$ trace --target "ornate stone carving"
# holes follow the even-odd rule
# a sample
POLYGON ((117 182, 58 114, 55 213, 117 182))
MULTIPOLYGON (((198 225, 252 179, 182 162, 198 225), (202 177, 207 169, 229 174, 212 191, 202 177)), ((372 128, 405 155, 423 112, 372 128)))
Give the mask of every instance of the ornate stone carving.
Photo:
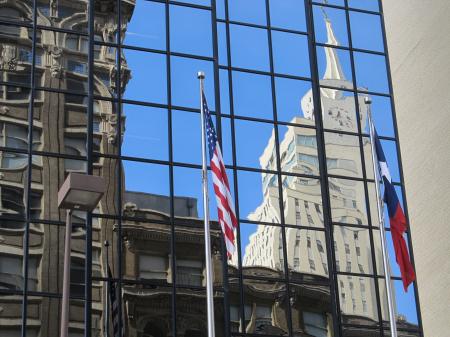
POLYGON ((57 0, 50 0, 50 16, 53 18, 57 18, 57 9, 58 5, 57 4, 57 0))
POLYGON ((64 70, 62 64, 61 65, 63 49, 56 46, 49 46, 48 49, 49 54, 51 58, 51 65, 50 69, 51 73, 51 76, 55 78, 60 78, 63 74, 64 70))
POLYGON ((0 109, 0 114, 5 115, 9 113, 10 112, 10 108, 6 106, 2 106, 0 109))
POLYGON ((105 132, 106 134, 108 143, 110 144, 114 144, 116 143, 117 135, 117 115, 107 114, 106 116, 105 114, 106 124, 105 132))
MULTIPOLYGON (((126 62, 121 61, 121 65, 120 76, 120 81, 121 81, 120 85, 122 89, 123 90, 131 77, 130 72, 127 66, 126 62)), ((109 76, 110 78, 110 89, 112 93, 116 91, 117 89, 116 83, 117 77, 117 69, 115 65, 110 68, 109 76)))
POLYGON ((7 44, 2 44, 0 47, 0 70, 15 71, 17 68, 17 50, 16 46, 7 44))
POLYGON ((124 209, 123 211, 125 216, 127 216, 134 217, 136 212, 138 208, 136 204, 131 202, 128 202, 124 204, 124 209))

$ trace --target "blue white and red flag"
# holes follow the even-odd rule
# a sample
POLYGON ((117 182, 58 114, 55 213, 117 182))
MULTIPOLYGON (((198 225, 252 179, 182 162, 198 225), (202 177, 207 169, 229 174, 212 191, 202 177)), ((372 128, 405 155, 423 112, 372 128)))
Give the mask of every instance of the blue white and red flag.
POLYGON ((383 181, 384 189, 384 201, 387 206, 390 222, 390 229, 396 257, 396 260, 399 266, 405 291, 407 291, 409 284, 415 280, 415 275, 413 267, 411 263, 406 243, 403 235, 407 228, 406 218, 395 190, 387 164, 385 156, 378 136, 374 129, 374 137, 376 153, 380 172, 383 181))

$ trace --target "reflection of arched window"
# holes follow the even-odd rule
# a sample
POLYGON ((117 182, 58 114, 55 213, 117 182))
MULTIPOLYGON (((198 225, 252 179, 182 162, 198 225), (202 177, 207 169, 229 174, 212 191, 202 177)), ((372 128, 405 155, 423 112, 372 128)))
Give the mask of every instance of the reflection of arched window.
MULTIPOLYGON (((1 254, 0 257, 0 288, 7 289, 15 289, 17 290, 22 289, 23 279, 22 273, 23 267, 22 265, 23 261, 22 256, 1 254)), ((33 291, 37 290, 38 281, 37 274, 38 258, 30 256, 28 262, 28 289, 33 291)))
MULTIPOLYGON (((0 20, 15 21, 21 21, 22 17, 19 11, 16 9, 8 7, 4 7, 6 8, 0 8, 0 20)), ((16 26, 6 25, 0 25, 0 34, 2 34, 12 36, 16 36, 16 37, 20 36, 20 27, 16 26)))
POLYGON ((75 51, 81 52, 83 53, 87 53, 89 48, 89 41, 87 36, 72 34, 68 34, 67 33, 65 46, 69 49, 75 51))
POLYGON ((0 288, 5 289, 20 290, 23 282, 22 271, 22 256, 6 255, 0 255, 0 288))
MULTIPOLYGON (((96 59, 100 59, 100 54, 102 46, 98 44, 95 44, 94 47, 94 58, 96 59)), ((103 42, 103 38, 102 35, 96 34, 94 36, 94 41, 97 42, 103 42)))
MULTIPOLYGON (((68 137, 66 136, 64 140, 65 145, 65 153, 71 155, 85 157, 86 155, 86 139, 82 138, 68 137)), ((66 159, 64 160, 65 166, 65 171, 73 171, 82 172, 86 171, 87 164, 85 160, 66 159)))
POLYGON ((23 190, 18 188, 4 186, 0 186, 0 213, 5 214, 9 217, 12 217, 20 219, 25 219, 25 209, 23 197, 23 190))
MULTIPOLYGON (((76 92, 82 94, 87 92, 87 82, 82 80, 80 80, 73 78, 68 78, 66 82, 67 84, 67 90, 70 92, 76 92)), ((66 94, 65 99, 65 103, 67 103, 87 106, 88 100, 87 96, 66 94)))
MULTIPOLYGON (((6 123, 0 123, 0 145, 6 147, 23 150, 28 150, 28 128, 24 126, 6 123)), ((2 152, 0 155, 2 168, 14 169, 26 167, 28 155, 23 153, 2 152)), ((40 131, 34 129, 33 134, 33 150, 39 150, 41 143, 40 139, 41 135, 40 131)), ((36 155, 33 159, 33 164, 40 164, 40 160, 36 155)))

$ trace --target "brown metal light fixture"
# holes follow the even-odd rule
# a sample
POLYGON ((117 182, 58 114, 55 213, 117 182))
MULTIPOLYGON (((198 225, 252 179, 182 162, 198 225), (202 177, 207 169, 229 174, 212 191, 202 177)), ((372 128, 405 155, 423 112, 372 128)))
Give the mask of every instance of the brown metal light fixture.
POLYGON ((103 177, 77 173, 70 173, 58 192, 58 207, 64 209, 91 211, 96 207, 102 196, 105 191, 105 183, 103 177))

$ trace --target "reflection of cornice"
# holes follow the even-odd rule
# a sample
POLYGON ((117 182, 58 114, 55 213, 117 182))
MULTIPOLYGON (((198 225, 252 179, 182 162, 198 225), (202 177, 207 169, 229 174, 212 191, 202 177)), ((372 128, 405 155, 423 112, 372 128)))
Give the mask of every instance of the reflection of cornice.
MULTIPOLYGON (((155 224, 147 223, 131 224, 128 222, 123 225, 122 231, 127 241, 133 240, 140 241, 155 241, 166 242, 170 241, 171 231, 170 225, 155 224)), ((204 239, 204 234, 201 227, 191 227, 193 228, 177 226, 176 228, 175 237, 176 242, 189 243, 200 245, 203 245, 204 239)), ((219 231, 212 231, 210 235, 217 239, 219 236, 219 231)))
MULTIPOLYGON (((159 287, 147 288, 140 288, 140 286, 124 286, 124 300, 135 305, 141 305, 151 310, 170 310, 171 306, 171 301, 172 291, 170 287, 164 288, 159 287), (150 302, 152 306, 148 306, 150 302)), ((197 290, 178 288, 177 291, 177 309, 184 312, 203 312, 205 309, 205 303, 206 293, 204 289, 197 290)), ((223 300, 223 292, 214 292, 214 300, 218 302, 215 310, 220 312, 222 309, 221 304, 223 300)))
POLYGON ((243 266, 243 272, 242 270, 243 275, 248 276, 262 277, 281 278, 284 276, 284 272, 276 270, 272 268, 261 266, 243 266))

